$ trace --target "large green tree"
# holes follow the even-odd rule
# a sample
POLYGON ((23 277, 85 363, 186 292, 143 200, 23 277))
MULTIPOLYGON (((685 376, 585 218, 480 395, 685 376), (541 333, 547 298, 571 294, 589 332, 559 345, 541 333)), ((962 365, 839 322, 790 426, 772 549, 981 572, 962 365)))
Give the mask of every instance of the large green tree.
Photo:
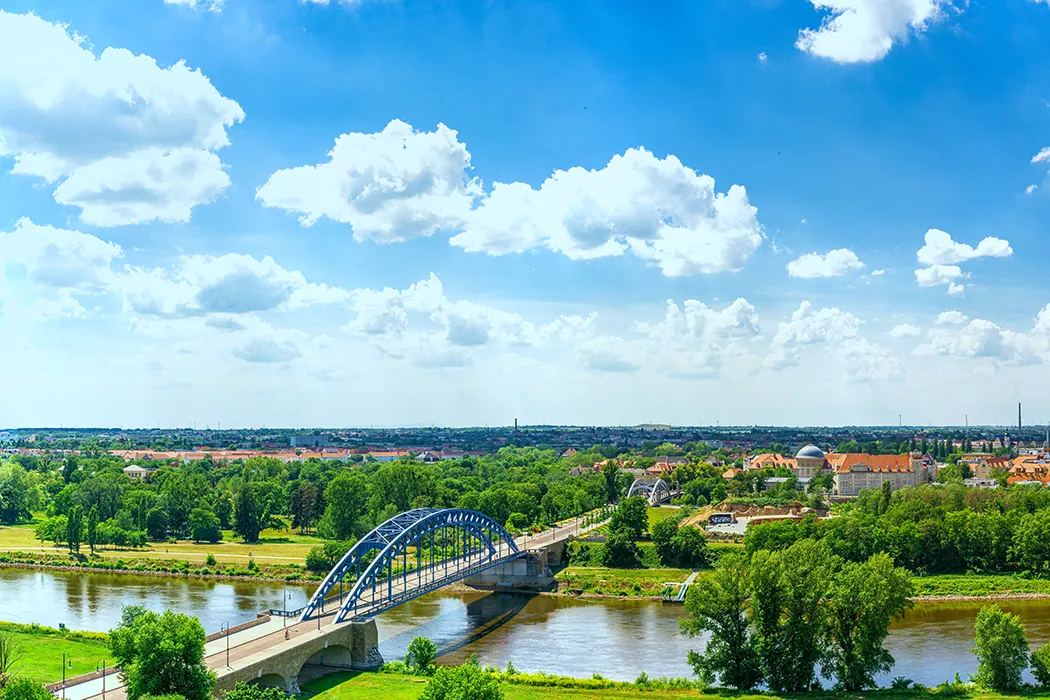
POLYGON ((699 579, 688 591, 685 604, 688 615, 680 623, 683 631, 693 637, 708 632, 711 636, 703 652, 689 651, 688 660, 697 676, 709 683, 718 680, 724 685, 741 690, 750 690, 762 681, 761 665, 748 617, 749 601, 752 592, 749 562, 742 554, 724 554, 712 574, 699 579))
POLYGON ((1030 655, 1025 636, 1025 629, 1018 616, 1005 612, 995 604, 980 609, 975 622, 975 637, 973 651, 978 660, 978 669, 973 679, 980 685, 998 691, 1015 691, 1023 685, 1022 673, 1028 666, 1030 655))
POLYGON ((245 542, 257 542, 262 531, 265 527, 268 520, 268 515, 265 504, 256 484, 247 482, 236 496, 234 512, 235 521, 233 527, 234 531, 243 538, 245 542))
POLYGON ((365 529, 362 522, 365 515, 368 498, 368 488, 366 478, 358 471, 345 471, 336 476, 328 485, 324 494, 326 509, 320 526, 321 532, 327 539, 352 540, 365 529))
POLYGON ((188 700, 208 700, 216 679, 204 662, 205 633, 200 621, 193 617, 168 611, 160 615, 137 607, 124 615, 120 626, 110 632, 109 645, 120 668, 128 700, 137 700, 146 695, 154 696, 177 694, 188 700))
POLYGON ((909 598, 912 592, 910 572, 896 566, 887 554, 875 554, 864 563, 846 562, 836 574, 826 597, 827 625, 829 647, 825 673, 834 676, 844 690, 855 692, 874 686, 876 673, 887 671, 892 667, 894 658, 883 646, 891 622, 900 618, 910 606, 909 598))
POLYGON ((648 505, 647 500, 639 496, 635 496, 622 501, 614 511, 611 517, 609 530, 613 533, 621 532, 635 540, 641 538, 648 530, 648 505))
POLYGON ((76 505, 70 511, 67 520, 67 530, 66 541, 70 552, 79 552, 83 534, 83 524, 84 516, 82 506, 76 505))

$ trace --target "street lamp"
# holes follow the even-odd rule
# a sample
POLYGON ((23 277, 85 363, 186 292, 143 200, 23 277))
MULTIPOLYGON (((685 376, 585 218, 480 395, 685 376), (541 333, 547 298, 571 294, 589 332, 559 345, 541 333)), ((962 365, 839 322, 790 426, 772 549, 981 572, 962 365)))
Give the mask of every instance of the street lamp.
POLYGON ((102 699, 105 700, 106 689, 105 685, 106 679, 106 659, 102 659, 96 666, 96 672, 98 672, 101 665, 102 692, 102 699))
POLYGON ((283 627, 287 627, 287 604, 289 593, 286 589, 283 593, 283 613, 282 617, 283 621, 283 627))
POLYGON ((224 635, 226 639, 226 665, 228 669, 230 667, 229 658, 229 622, 224 621, 221 626, 220 630, 224 635))
POLYGON ((65 698, 66 696, 66 672, 67 668, 71 669, 71 660, 64 651, 62 657, 62 697, 65 698))

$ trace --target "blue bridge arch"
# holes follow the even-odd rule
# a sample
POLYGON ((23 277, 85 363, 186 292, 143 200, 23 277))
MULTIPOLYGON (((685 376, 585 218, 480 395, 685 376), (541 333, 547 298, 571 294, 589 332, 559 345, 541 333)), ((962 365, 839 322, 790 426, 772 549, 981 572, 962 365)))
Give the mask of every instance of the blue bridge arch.
POLYGON ((329 573, 301 612, 302 621, 326 614, 326 608, 338 606, 334 623, 367 619, 409 600, 487 569, 524 556, 512 537, 503 526, 485 514, 472 510, 448 508, 420 508, 401 513, 381 524, 356 543, 329 573))

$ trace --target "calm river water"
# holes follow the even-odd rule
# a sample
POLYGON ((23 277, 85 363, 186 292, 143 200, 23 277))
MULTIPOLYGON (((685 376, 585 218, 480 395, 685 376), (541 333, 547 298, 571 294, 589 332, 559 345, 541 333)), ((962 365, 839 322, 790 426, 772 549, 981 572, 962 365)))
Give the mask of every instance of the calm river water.
MULTIPOLYGON (((620 680, 633 680, 642 669, 652 676, 689 676, 686 652, 703 644, 702 639, 689 639, 678 632, 678 621, 685 609, 650 601, 582 601, 560 598, 477 593, 437 594, 412 601, 381 615, 377 620, 383 656, 389 660, 402 657, 411 638, 420 634, 432 638, 446 662, 459 662, 475 652, 484 664, 505 666, 509 659, 521 671, 543 671, 586 677, 594 673, 620 680)), ((218 630, 223 621, 234 624, 253 618, 258 610, 281 607, 285 595, 289 610, 303 606, 312 588, 277 584, 87 573, 0 569, 0 619, 24 623, 35 622, 52 626, 62 623, 73 629, 109 630, 119 620, 121 605, 136 604, 160 611, 168 608, 198 616, 209 633, 218 630)), ((951 679, 957 671, 965 678, 976 669, 971 652, 973 620, 981 604, 920 604, 892 629, 886 645, 896 659, 896 667, 879 681, 886 683, 898 675, 931 685, 951 679)), ((1019 615, 1027 627, 1029 640, 1034 646, 1050 640, 1050 599, 1005 603, 1001 606, 1019 615)))

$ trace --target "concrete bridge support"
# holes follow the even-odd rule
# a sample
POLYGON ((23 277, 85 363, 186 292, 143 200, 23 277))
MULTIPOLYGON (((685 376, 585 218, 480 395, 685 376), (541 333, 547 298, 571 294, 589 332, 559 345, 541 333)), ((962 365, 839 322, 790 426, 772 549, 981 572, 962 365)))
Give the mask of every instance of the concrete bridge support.
POLYGON ((360 623, 347 623, 324 627, 318 631, 310 631, 288 640, 281 639, 270 647, 233 663, 231 667, 215 668, 218 678, 214 692, 219 695, 233 689, 238 682, 255 683, 267 687, 279 687, 289 694, 299 694, 298 675, 305 665, 335 669, 373 670, 384 663, 378 649, 378 636, 375 620, 360 623))
POLYGON ((538 591, 552 589, 556 584, 551 568, 562 563, 566 552, 566 541, 561 541, 553 545, 537 550, 530 550, 525 557, 488 569, 463 580, 465 584, 481 590, 516 591, 538 591))

